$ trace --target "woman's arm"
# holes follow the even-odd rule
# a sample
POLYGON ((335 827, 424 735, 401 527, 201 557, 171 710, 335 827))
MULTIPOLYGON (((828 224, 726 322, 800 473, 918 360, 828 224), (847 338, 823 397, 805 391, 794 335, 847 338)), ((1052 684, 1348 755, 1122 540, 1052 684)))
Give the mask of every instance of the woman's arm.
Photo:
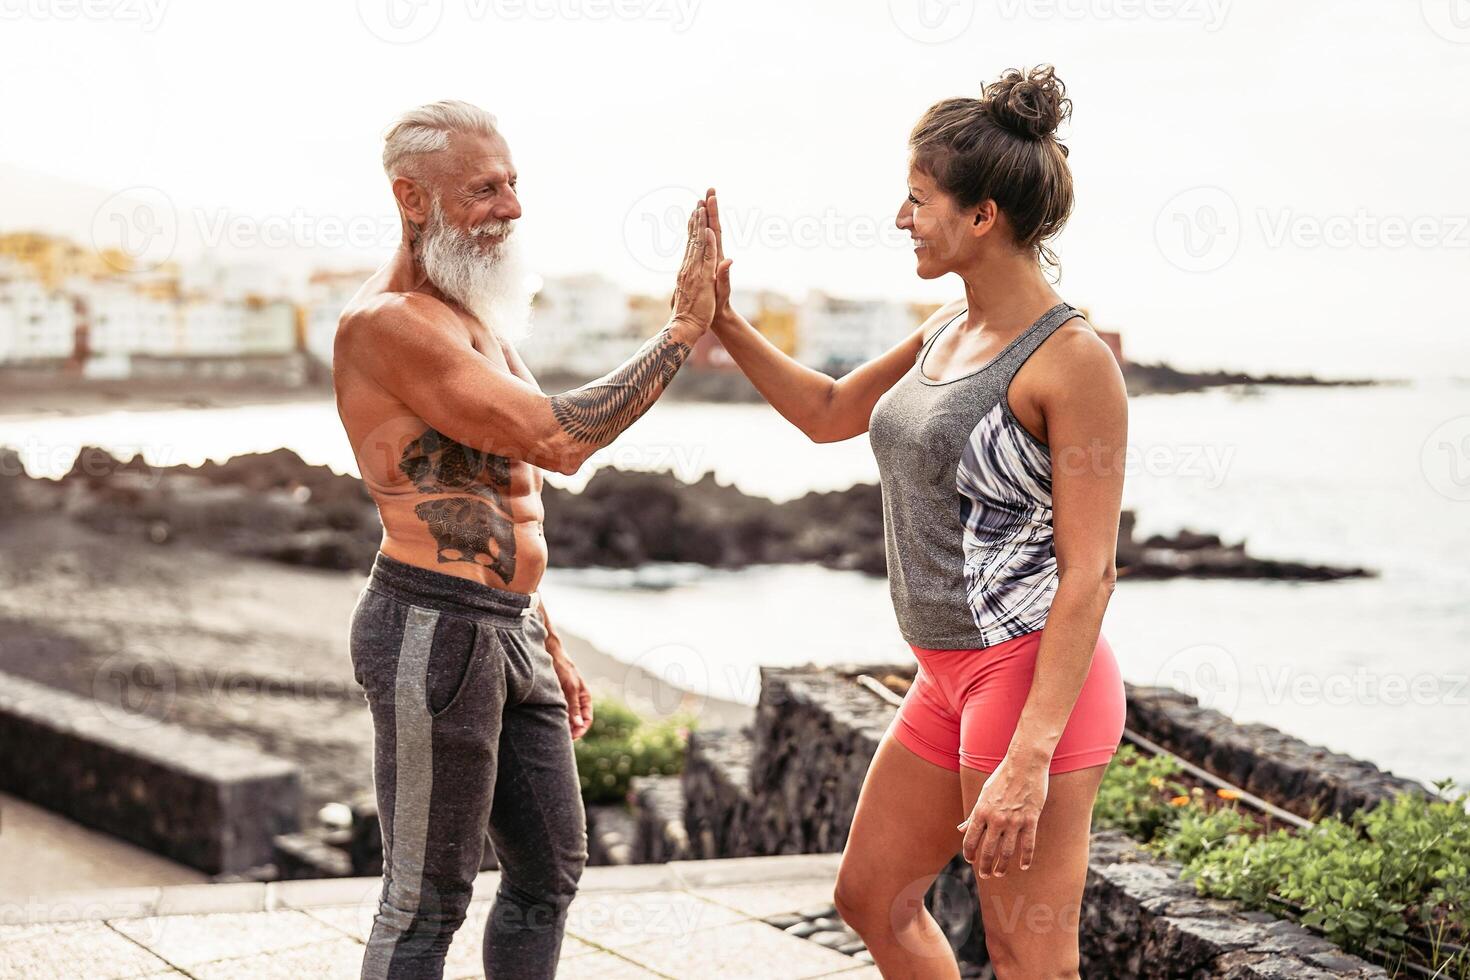
POLYGON ((837 380, 795 361, 770 342, 745 319, 728 307, 714 319, 712 330, 753 385, 778 412, 815 442, 835 442, 866 433, 875 402, 913 365, 923 340, 923 329, 917 330, 884 354, 837 380))
POLYGON ((1036 402, 1042 414, 1052 462, 1053 542, 1059 577, 1037 656, 1033 682, 1005 756, 986 782, 970 818, 961 850, 982 877, 1004 872, 1013 854, 1019 856, 1022 871, 1030 866, 1034 853, 1037 822, 1046 797, 1051 759, 1091 669, 1104 615, 1113 591, 1127 439, 1127 399, 1123 377, 1114 357, 1095 332, 1079 330, 1061 339, 1049 362, 1056 367, 1038 378, 1036 402))
POLYGON ((717 198, 712 188, 705 197, 709 223, 715 234, 718 267, 716 313, 711 329, 757 390, 778 412, 815 442, 835 442, 865 433, 875 403, 913 366, 932 318, 885 353, 837 380, 802 364, 785 354, 729 306, 731 261, 724 259, 717 198))
POLYGON ((1074 333, 1057 346, 1053 363, 1063 367, 1040 382, 1037 401, 1044 417, 1052 464, 1053 543, 1059 577, 1040 650, 1036 675, 1008 751, 1049 762, 1086 679, 1116 578, 1116 552, 1123 486, 1127 431, 1126 386, 1114 356, 1097 335, 1089 330, 1074 333))

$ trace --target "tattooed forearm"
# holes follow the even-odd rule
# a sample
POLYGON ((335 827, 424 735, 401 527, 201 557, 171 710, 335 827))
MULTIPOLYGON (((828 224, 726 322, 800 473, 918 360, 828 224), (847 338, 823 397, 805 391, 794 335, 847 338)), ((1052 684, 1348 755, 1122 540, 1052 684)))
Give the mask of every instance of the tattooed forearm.
POLYGON ((670 330, 666 329, 642 347, 627 364, 608 376, 583 387, 551 398, 551 407, 557 421, 565 432, 577 441, 601 446, 609 443, 643 414, 672 379, 690 352, 691 346, 674 339, 670 330))
POLYGON ((426 524, 436 543, 438 563, 465 562, 489 568, 508 584, 514 578, 516 567, 515 526, 504 498, 510 487, 510 461, 505 457, 473 449, 430 428, 405 448, 398 466, 420 493, 437 495, 416 505, 414 512, 426 524))

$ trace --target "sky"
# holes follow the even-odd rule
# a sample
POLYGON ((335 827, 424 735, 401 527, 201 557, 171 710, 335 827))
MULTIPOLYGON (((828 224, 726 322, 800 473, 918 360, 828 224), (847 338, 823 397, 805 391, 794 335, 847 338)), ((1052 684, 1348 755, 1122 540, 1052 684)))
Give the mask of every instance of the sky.
POLYGON ((1470 280, 1470 110, 1470 3, 1465 0, 807 0, 346 0, 331 4, 186 0, 0 0, 0 229, 38 227, 95 242, 152 229, 153 254, 268 263, 293 269, 377 264, 392 246, 397 224, 379 158, 383 131, 398 111, 443 97, 470 100, 497 114, 516 161, 525 213, 520 230, 531 266, 544 276, 597 272, 640 292, 670 289, 682 215, 699 188, 719 187, 737 285, 940 302, 961 294, 959 280, 919 281, 907 240, 892 224, 905 190, 908 130, 932 101, 971 93, 1009 67, 1053 62, 1076 104, 1063 135, 1077 182, 1077 210, 1055 246, 1063 262, 1059 292, 1102 327, 1121 330, 1129 357, 1187 367, 1384 377, 1470 377, 1465 287, 1470 280))

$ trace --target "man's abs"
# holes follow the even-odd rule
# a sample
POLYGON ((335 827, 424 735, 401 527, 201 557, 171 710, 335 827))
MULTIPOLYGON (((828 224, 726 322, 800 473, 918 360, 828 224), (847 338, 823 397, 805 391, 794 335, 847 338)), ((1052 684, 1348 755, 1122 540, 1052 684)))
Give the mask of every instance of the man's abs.
POLYGON ((526 593, 536 591, 548 560, 542 525, 541 471, 524 462, 461 444, 418 420, 399 418, 392 425, 379 427, 358 453, 359 464, 384 526, 382 552, 398 560, 451 575, 473 579, 493 587, 526 593))

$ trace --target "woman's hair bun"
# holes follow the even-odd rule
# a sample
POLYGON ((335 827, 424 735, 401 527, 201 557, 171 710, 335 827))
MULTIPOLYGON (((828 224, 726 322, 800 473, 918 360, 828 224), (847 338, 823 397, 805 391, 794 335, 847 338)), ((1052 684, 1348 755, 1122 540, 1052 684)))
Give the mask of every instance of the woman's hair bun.
POLYGON ((1039 139, 1054 135, 1061 122, 1071 115, 1072 101, 1065 96, 1065 85, 1055 74, 1053 65, 1042 65, 1029 70, 1010 69, 995 81, 985 86, 981 100, 985 111, 998 125, 1024 138, 1039 139))

